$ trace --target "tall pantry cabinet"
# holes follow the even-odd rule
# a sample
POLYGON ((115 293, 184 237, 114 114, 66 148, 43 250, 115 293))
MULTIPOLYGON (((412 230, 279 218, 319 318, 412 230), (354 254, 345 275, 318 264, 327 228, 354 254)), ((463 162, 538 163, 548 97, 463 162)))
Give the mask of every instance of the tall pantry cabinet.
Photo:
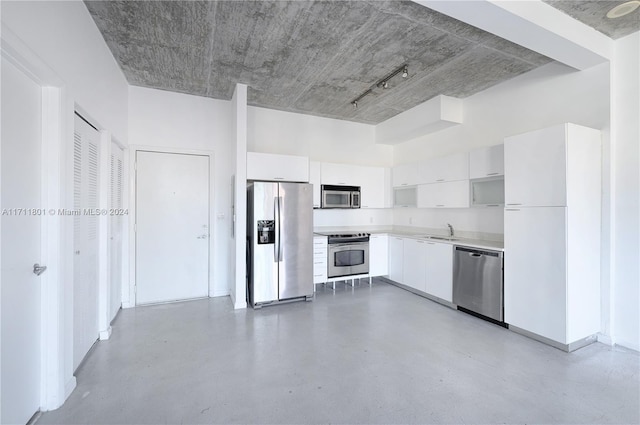
POLYGON ((561 349, 571 351, 591 342, 600 330, 600 245, 601 223, 601 136, 599 131, 573 124, 564 124, 507 138, 505 142, 505 241, 504 296, 505 320, 513 329, 545 341, 561 349))

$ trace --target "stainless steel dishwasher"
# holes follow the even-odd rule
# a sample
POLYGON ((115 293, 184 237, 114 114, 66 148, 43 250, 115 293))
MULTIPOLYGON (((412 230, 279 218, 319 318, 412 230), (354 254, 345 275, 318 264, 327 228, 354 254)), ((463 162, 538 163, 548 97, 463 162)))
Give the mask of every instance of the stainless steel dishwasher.
POLYGON ((500 324, 504 325, 503 292, 503 252, 497 251, 485 250, 456 246, 454 260, 453 295, 453 303, 457 305, 459 310, 481 315, 500 324))

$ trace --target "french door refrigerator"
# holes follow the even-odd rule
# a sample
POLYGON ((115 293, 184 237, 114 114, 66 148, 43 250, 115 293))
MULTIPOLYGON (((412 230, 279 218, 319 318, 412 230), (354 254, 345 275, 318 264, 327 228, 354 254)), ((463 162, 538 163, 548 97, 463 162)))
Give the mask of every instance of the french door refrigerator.
POLYGON ((314 295, 313 270, 313 185, 304 183, 264 182, 250 182, 247 189, 247 269, 248 283, 247 300, 252 307, 257 308, 269 304, 300 299, 312 300, 314 295))

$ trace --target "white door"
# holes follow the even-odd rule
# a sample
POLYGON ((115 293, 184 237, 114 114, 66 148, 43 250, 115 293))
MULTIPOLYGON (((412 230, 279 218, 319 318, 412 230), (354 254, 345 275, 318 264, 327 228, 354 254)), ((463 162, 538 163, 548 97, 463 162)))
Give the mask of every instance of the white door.
POLYGON ((208 156, 138 151, 136 161, 136 304, 143 304, 206 297, 208 293, 209 267, 209 160, 208 156))
POLYGON ((109 206, 111 210, 110 223, 110 293, 109 320, 114 318, 121 306, 122 282, 122 255, 123 233, 123 225, 128 212, 124 210, 123 193, 123 172, 124 154, 122 149, 115 144, 112 144, 110 163, 110 197, 109 206))
POLYGON ((2 203, 1 260, 1 423, 25 423, 40 409, 41 295, 40 280, 33 272, 34 263, 39 263, 41 250, 40 216, 34 211, 28 212, 19 209, 35 209, 44 207, 41 203, 41 87, 26 76, 3 58, 2 62, 1 143, 1 199, 2 203))
POLYGON ((76 114, 74 125, 74 208, 77 213, 74 217, 74 277, 73 310, 74 338, 73 369, 77 368, 99 336, 98 325, 98 225, 99 215, 93 213, 99 206, 99 132, 76 114))

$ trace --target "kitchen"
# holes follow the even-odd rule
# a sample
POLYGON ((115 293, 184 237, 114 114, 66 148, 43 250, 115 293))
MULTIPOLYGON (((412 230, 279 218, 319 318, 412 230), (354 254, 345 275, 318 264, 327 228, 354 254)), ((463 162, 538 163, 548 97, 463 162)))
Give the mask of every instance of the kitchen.
MULTIPOLYGON (((628 195, 630 180, 621 177, 635 151, 616 138, 625 136, 625 121, 613 114, 613 110, 624 112, 625 96, 616 96, 623 86, 625 68, 610 68, 606 62, 578 72, 553 62, 465 98, 463 122, 434 132, 428 132, 394 145, 376 143, 378 132, 376 126, 247 105, 247 87, 238 86, 231 101, 212 99, 118 83, 112 95, 116 109, 97 105, 94 89, 82 88, 82 79, 68 73, 63 53, 59 58, 46 53, 50 49, 36 34, 40 33, 59 34, 59 25, 44 18, 32 18, 30 5, 15 6, 6 13, 3 4, 3 21, 66 78, 74 83, 78 101, 134 151, 136 147, 152 145, 155 149, 213 152, 211 225, 216 239, 211 241, 211 296, 230 295, 235 308, 245 307, 245 282, 238 270, 244 270, 244 259, 243 232, 237 225, 235 238, 231 231, 234 212, 237 224, 245 221, 243 202, 245 190, 239 182, 246 181, 245 155, 249 152, 306 157, 313 162, 389 169, 387 179, 391 180, 391 167, 444 157, 500 144, 508 137, 568 122, 603 130, 602 257, 602 339, 617 334, 617 342, 636 347, 634 330, 624 318, 634 317, 634 286, 627 283, 625 276, 634 276, 629 262, 623 261, 627 237, 622 228, 634 231, 619 198, 628 195), (233 196, 235 200, 234 211, 229 200, 233 196), (230 180, 235 175, 235 186, 230 180)), ((392 197, 389 188, 382 207, 345 211, 318 210, 314 214, 314 226, 327 228, 365 226, 385 228, 404 227, 415 229, 415 234, 425 234, 424 229, 436 229, 446 235, 446 223, 450 223, 458 235, 499 240, 504 233, 505 217, 503 208, 390 208, 392 197)), ((60 22, 88 22, 89 16, 66 5, 63 14, 53 6, 39 5, 34 16, 57 16, 60 22)), ((135 307, 135 288, 125 285, 122 299, 124 307, 135 307)), ((66 40, 57 44, 77 46, 78 42, 66 40)), ((109 82, 122 77, 104 78, 109 82)), ((105 51, 103 45, 95 51, 105 51)), ((84 75, 94 74, 86 69, 84 75)), ((130 208, 134 198, 129 197, 130 208)))

